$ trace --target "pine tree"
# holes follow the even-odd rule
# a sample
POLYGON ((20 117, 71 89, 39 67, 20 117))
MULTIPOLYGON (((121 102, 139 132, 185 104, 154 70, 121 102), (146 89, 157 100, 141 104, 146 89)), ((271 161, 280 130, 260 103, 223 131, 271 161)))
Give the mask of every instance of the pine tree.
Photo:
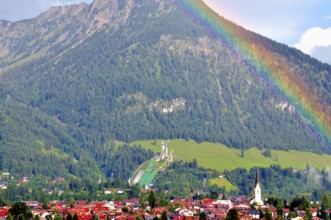
POLYGON ((5 220, 13 220, 13 218, 10 212, 9 212, 5 220))
POLYGON ((166 211, 163 211, 161 215, 161 220, 168 220, 168 217, 166 211))
POLYGON ((79 220, 79 218, 76 212, 73 217, 73 220, 79 220))
POLYGON ((237 210, 233 208, 229 210, 226 216, 226 220, 239 220, 239 215, 237 210))
POLYGON ((272 214, 269 209, 266 209, 265 214, 265 220, 272 220, 272 214))
POLYGON ((201 212, 199 215, 199 219, 202 220, 206 220, 207 218, 206 214, 204 213, 206 212, 201 212))
POLYGON ((73 217, 71 213, 69 212, 66 217, 66 220, 73 220, 73 217))
POLYGON ((154 192, 155 191, 151 190, 148 198, 149 205, 151 209, 151 210, 155 207, 156 203, 155 194, 154 196, 154 192))

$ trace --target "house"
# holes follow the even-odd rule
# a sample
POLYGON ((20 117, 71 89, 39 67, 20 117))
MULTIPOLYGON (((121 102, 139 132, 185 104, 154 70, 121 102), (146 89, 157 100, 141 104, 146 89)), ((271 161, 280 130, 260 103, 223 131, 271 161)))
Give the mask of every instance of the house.
POLYGON ((18 181, 22 184, 29 182, 29 178, 27 177, 23 177, 18 181))
POLYGON ((8 215, 8 210, 4 209, 0 209, 0 218, 1 220, 5 220, 7 215, 8 215))
POLYGON ((194 215, 193 211, 185 208, 183 209, 181 209, 177 212, 182 216, 193 216, 194 215))
POLYGON ((106 195, 112 194, 112 190, 110 189, 105 189, 104 192, 105 196, 106 195))
POLYGON ((257 210, 250 210, 249 209, 248 214, 252 219, 260 219, 260 212, 257 210))

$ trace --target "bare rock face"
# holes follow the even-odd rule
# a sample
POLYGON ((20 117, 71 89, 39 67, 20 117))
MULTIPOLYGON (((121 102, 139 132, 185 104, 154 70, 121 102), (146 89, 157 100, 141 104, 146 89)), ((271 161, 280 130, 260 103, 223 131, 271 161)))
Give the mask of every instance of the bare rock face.
POLYGON ((18 62, 23 63, 46 55, 59 53, 57 51, 65 51, 69 48, 73 48, 79 44, 86 38, 90 36, 101 28, 116 28, 126 22, 134 5, 134 0, 96 0, 89 5, 85 3, 75 5, 71 5, 52 7, 47 11, 32 19, 16 22, 0 21, 0 61, 3 69, 8 69, 12 65, 18 62))

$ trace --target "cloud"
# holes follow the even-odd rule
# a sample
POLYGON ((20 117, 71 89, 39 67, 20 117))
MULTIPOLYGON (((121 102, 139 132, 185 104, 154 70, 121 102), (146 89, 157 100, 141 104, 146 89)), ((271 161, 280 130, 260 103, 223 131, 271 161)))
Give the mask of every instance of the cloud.
POLYGON ((293 45, 295 47, 303 52, 307 54, 312 55, 315 49, 319 47, 326 47, 331 46, 331 27, 324 29, 320 27, 315 27, 309 29, 303 33, 301 37, 299 42, 293 45))
POLYGON ((306 176, 307 180, 307 183, 310 188, 317 189, 321 188, 322 184, 322 177, 321 173, 316 169, 318 168, 312 167, 308 167, 306 170, 302 171, 302 175, 306 176))
POLYGON ((324 171, 326 181, 329 183, 331 183, 331 168, 330 167, 326 167, 324 171))

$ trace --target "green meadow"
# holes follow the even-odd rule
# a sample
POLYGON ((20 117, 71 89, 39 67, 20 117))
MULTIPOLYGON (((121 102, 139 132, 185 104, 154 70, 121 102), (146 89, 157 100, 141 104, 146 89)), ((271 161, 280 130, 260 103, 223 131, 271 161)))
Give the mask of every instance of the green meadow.
POLYGON ((237 187, 233 185, 225 178, 216 178, 214 179, 209 179, 209 181, 210 185, 214 185, 214 184, 219 186, 223 186, 225 187, 227 192, 229 192, 231 190, 238 190, 238 187, 237 187))
MULTIPOLYGON (((174 159, 191 160, 194 158, 198 160, 198 165, 207 168, 211 168, 222 172, 225 170, 231 170, 239 167, 249 169, 256 166, 263 167, 267 167, 274 164, 279 164, 282 168, 289 167, 299 169, 303 169, 308 165, 322 169, 326 167, 331 167, 331 155, 319 154, 291 150, 289 151, 285 151, 271 150, 271 157, 267 157, 263 156, 263 152, 256 148, 252 148, 244 151, 244 157, 241 157, 241 150, 227 147, 227 146, 217 143, 211 143, 207 142, 197 143, 192 140, 187 141, 183 139, 169 140, 169 153, 172 149, 174 152, 174 159)), ((161 152, 161 144, 162 140, 156 140, 155 144, 153 140, 145 140, 141 141, 132 142, 131 145, 138 144, 145 148, 153 150, 155 152, 161 152)))

